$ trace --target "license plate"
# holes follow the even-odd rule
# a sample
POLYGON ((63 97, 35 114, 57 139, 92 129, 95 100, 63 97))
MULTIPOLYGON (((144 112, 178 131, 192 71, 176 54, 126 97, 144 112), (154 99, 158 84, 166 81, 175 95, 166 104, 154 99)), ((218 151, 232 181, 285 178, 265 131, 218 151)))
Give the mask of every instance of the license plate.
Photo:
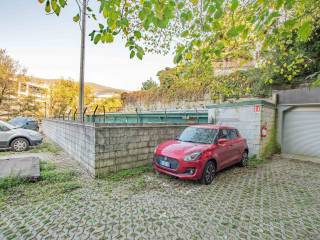
POLYGON ((159 160, 160 165, 170 168, 170 162, 160 160, 160 162, 159 160))

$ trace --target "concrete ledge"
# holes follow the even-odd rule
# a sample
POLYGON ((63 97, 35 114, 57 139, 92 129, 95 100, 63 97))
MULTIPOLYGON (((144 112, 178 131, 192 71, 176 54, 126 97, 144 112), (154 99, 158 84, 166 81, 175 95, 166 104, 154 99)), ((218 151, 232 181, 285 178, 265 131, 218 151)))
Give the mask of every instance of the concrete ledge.
POLYGON ((27 157, 23 158, 16 158, 0 159, 0 178, 3 177, 25 177, 36 178, 40 177, 40 159, 35 157, 27 157))

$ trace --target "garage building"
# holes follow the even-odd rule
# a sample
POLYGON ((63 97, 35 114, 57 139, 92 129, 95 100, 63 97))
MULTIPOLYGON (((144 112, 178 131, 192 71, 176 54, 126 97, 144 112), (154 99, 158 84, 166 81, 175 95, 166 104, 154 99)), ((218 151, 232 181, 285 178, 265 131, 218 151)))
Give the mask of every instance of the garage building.
POLYGON ((302 89, 297 89, 282 91, 278 92, 278 141, 281 145, 282 149, 282 153, 292 155, 320 158, 320 88, 308 89, 310 88, 300 88, 302 89))

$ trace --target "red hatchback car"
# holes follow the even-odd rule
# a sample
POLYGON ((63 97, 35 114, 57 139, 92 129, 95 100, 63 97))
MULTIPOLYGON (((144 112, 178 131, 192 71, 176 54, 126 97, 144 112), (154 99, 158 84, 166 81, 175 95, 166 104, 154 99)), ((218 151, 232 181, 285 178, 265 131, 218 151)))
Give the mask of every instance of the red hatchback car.
POLYGON ((209 184, 212 182, 216 172, 234 164, 239 163, 243 166, 246 166, 248 161, 248 148, 246 139, 242 138, 237 129, 232 127, 217 125, 211 125, 197 125, 188 127, 174 140, 167 141, 158 145, 155 150, 153 162, 153 166, 156 171, 182 179, 199 180, 204 184, 209 184))

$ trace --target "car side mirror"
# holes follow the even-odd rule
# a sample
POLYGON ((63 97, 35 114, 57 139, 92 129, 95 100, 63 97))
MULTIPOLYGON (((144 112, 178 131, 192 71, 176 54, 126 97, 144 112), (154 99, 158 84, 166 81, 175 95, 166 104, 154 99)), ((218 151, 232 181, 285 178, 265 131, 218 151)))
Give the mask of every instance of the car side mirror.
POLYGON ((228 140, 224 138, 220 138, 222 139, 218 139, 218 144, 221 145, 225 144, 228 140))

